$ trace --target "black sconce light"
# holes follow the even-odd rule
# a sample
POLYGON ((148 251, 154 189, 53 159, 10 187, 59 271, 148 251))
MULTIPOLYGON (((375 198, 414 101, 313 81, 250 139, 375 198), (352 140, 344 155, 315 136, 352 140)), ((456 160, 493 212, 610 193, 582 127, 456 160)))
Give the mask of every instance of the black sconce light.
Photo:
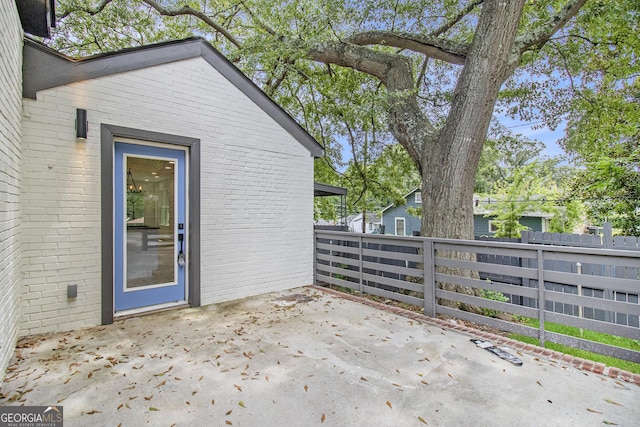
POLYGON ((88 130, 87 111, 86 109, 76 109, 76 134, 77 138, 82 139, 86 139, 88 130))

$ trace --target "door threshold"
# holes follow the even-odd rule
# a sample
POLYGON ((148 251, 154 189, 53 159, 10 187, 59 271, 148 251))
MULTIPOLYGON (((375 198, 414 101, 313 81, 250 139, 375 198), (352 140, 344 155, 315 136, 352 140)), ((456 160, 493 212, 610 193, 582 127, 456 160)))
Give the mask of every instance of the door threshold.
POLYGON ((144 307, 132 309, 125 310, 114 313, 114 320, 122 320, 130 318, 144 315, 153 314, 165 311, 177 309, 182 308, 187 308, 191 305, 186 301, 177 301, 175 302, 167 303, 144 307))

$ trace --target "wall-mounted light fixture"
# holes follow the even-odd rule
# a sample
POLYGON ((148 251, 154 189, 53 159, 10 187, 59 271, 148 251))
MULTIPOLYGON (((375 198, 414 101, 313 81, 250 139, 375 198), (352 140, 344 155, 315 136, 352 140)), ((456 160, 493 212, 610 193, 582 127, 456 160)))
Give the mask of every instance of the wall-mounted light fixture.
POLYGON ((86 109, 76 109, 76 134, 77 138, 82 139, 86 139, 88 130, 87 111, 86 109))

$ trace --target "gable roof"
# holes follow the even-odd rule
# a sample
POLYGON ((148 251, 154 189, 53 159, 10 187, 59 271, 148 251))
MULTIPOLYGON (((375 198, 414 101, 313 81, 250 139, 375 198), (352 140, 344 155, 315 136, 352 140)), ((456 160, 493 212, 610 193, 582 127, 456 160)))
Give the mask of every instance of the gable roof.
MULTIPOLYGON (((495 196, 491 197, 487 196, 483 197, 478 195, 473 195, 473 215, 484 216, 490 214, 491 212, 488 207, 491 203, 497 203, 501 200, 495 196)), ((552 214, 545 212, 536 212, 528 211, 521 216, 526 217, 553 218, 552 214)), ((420 187, 416 187, 409 192, 402 197, 406 200, 414 193, 420 189, 420 187)), ((383 213, 396 206, 391 204, 380 211, 383 213)))
MULTIPOLYGON (((416 187, 402 197, 406 200, 407 200, 409 196, 416 192, 416 191, 420 190, 420 187, 416 187)), ((398 207, 393 203, 392 203, 381 210, 381 213, 383 213, 390 209, 394 207, 398 207)))
POLYGON ((126 49, 79 59, 70 58, 33 39, 25 37, 23 56, 23 97, 35 99, 37 91, 95 78, 102 77, 192 58, 201 57, 257 105, 307 149, 313 157, 322 157, 323 147, 287 113, 206 40, 198 37, 126 49))

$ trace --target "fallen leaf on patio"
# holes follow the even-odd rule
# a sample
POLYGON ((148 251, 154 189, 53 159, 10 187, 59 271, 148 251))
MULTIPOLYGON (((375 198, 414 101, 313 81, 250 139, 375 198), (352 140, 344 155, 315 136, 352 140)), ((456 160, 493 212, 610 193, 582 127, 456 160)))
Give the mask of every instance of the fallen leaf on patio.
POLYGON ((137 398, 139 396, 133 396, 128 398, 130 399, 128 400, 133 400, 137 398))
POLYGON ((228 425, 233 425, 233 423, 231 421, 227 420, 224 422, 228 425))
POLYGON ((88 373, 87 378, 91 378, 93 376, 93 372, 89 372, 89 375, 88 373))
POLYGON ((149 396, 145 396, 144 399, 148 401, 152 399, 153 398, 153 394, 149 396))
POLYGON ((304 387, 305 392, 309 391, 308 390, 308 385, 305 384, 304 387))
POLYGON ((117 410, 120 410, 124 405, 121 403, 117 408, 117 410))
POLYGON ((149 407, 149 411, 158 411, 160 410, 154 407, 149 407))
POLYGON ((624 406, 610 399, 605 399, 606 402, 614 405, 621 406, 621 407, 624 406))
POLYGON ((602 412, 591 408, 587 408, 587 411, 593 413, 602 414, 602 412))
POLYGON ((321 417, 321 423, 325 423, 324 422, 326 418, 324 412, 321 417))
POLYGON ((427 425, 427 423, 424 419, 423 417, 419 416, 418 415, 418 420, 424 424, 427 425))
POLYGON ((246 407, 243 401, 241 401, 243 400, 239 401, 238 405, 243 408, 247 408, 246 407))
POLYGON ((242 391, 242 389, 239 385, 235 384, 234 385, 235 389, 236 387, 241 393, 242 391))
POLYGON ((100 411, 96 410, 93 410, 86 412, 86 414, 91 415, 98 413, 100 413, 100 411))
POLYGON ((391 402, 390 401, 386 401, 386 405, 390 408, 393 409, 392 406, 391 402))
POLYGON ((430 385, 429 384, 427 381, 423 380, 421 380, 422 383, 426 385, 430 385))
POLYGON ((231 414, 233 410, 231 409, 229 410, 224 414, 227 416, 231 414))
POLYGON ((269 377, 267 376, 266 375, 265 379, 268 383, 269 380, 269 377))
POLYGON ((213 406, 215 405, 215 400, 211 400, 212 407, 213 406))
POLYGON ((450 373, 446 374, 451 378, 453 379, 453 377, 450 373))
POLYGON ((166 380, 163 380, 163 381, 156 385, 155 387, 160 387, 165 385, 166 384, 166 380))
POLYGON ((537 381, 535 382, 540 386, 542 386, 541 382, 539 380, 537 381))
POLYGON ((617 425, 619 424, 609 421, 605 420, 602 422, 606 425, 617 425))
POLYGON ((364 381, 367 381, 368 383, 368 381, 363 375, 360 379, 364 381))

